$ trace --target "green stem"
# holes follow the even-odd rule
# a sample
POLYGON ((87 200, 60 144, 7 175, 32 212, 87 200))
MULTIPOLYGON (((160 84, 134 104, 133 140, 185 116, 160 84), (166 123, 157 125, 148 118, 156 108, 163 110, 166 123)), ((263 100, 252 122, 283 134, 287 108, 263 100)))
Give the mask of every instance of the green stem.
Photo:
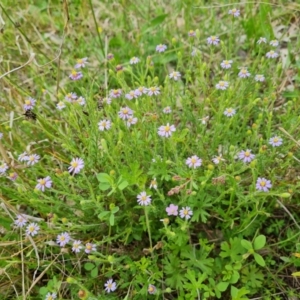
POLYGON ((151 233, 150 225, 148 215, 147 207, 145 207, 145 210, 146 224, 148 232, 150 247, 151 251, 151 255, 153 254, 152 250, 153 250, 152 244, 151 233))

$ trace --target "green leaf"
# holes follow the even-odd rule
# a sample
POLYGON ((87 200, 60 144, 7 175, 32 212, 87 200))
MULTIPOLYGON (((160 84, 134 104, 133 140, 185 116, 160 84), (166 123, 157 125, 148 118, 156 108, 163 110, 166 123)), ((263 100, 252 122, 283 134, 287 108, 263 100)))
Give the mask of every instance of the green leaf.
POLYGON ((264 247, 266 243, 266 237, 264 235, 260 235, 256 237, 254 241, 254 249, 256 250, 260 249, 264 247))
POLYGON ((111 214, 109 220, 110 225, 113 226, 114 226, 114 214, 111 214))
POLYGON ((217 284, 217 289, 222 292, 226 291, 227 287, 228 289, 229 282, 221 282, 217 284))
POLYGON ((111 213, 115 214, 115 213, 119 211, 119 207, 117 206, 115 207, 111 210, 111 213))
POLYGON ((98 268, 94 268, 91 272, 91 276, 92 278, 96 278, 98 275, 98 268))
POLYGON ((248 241, 243 239, 242 241, 241 239, 241 244, 245 249, 250 250, 253 248, 252 243, 248 241))
POLYGON ((258 264, 263 267, 265 266, 265 262, 263 258, 260 254, 256 253, 252 254, 254 255, 255 260, 257 263, 258 264))
POLYGON ((98 173, 100 174, 96 174, 98 175, 96 176, 99 182, 104 183, 110 183, 114 180, 110 177, 110 175, 106 173, 98 173))
POLYGON ((95 268, 95 265, 92 263, 89 262, 84 264, 84 269, 88 271, 89 271, 95 268))
POLYGON ((111 188, 111 185, 107 183, 100 183, 99 185, 99 189, 103 191, 105 191, 111 188))
POLYGON ((105 211, 101 212, 98 216, 98 217, 100 220, 105 219, 103 218, 109 214, 111 213, 108 211, 105 211))
POLYGON ((150 25, 151 27, 155 27, 161 24, 165 20, 168 15, 169 14, 162 14, 151 20, 150 25))
POLYGON ((122 190, 126 188, 129 184, 127 181, 122 181, 118 186, 119 189, 122 190))

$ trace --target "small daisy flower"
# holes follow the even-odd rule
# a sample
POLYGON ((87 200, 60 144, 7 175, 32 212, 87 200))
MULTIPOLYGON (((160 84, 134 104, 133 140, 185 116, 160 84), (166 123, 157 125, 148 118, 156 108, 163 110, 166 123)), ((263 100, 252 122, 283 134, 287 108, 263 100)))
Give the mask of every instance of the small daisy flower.
POLYGON ((7 164, 6 163, 2 163, 0 166, 0 174, 4 174, 9 168, 7 164))
POLYGON ((210 45, 218 45, 220 41, 220 39, 216 36, 211 36, 207 38, 207 43, 210 45))
POLYGON ((28 156, 27 152, 23 152, 25 153, 20 154, 18 158, 18 159, 20 162, 27 161, 28 160, 28 156))
POLYGON ((128 118, 133 116, 133 111, 128 107, 123 107, 118 113, 119 117, 124 120, 128 119, 128 118))
POLYGON ((104 97, 102 100, 102 102, 107 104, 110 105, 112 101, 110 97, 104 97))
POLYGON ((61 101, 57 103, 56 108, 59 110, 61 110, 65 108, 67 106, 64 104, 65 103, 61 101))
POLYGON ((107 120, 102 120, 98 123, 99 129, 100 131, 109 130, 111 127, 111 121, 107 120))
POLYGON ((155 286, 151 284, 149 284, 148 289, 147 289, 149 294, 155 294, 157 290, 155 286))
POLYGON ((168 122, 166 126, 160 126, 158 130, 158 134, 163 137, 169 137, 173 134, 171 133, 176 131, 176 129, 174 125, 169 125, 169 124, 168 122))
POLYGON ((201 166, 202 164, 202 158, 201 160, 198 156, 194 155, 195 156, 189 157, 186 161, 186 165, 187 165, 191 168, 197 169, 196 168, 201 166))
POLYGON ((40 157, 40 156, 36 154, 31 154, 33 155, 28 155, 27 164, 28 165, 33 165, 37 163, 39 161, 40 157))
POLYGON ((79 240, 75 240, 73 243, 72 247, 72 251, 75 253, 79 253, 83 246, 80 244, 83 243, 79 240))
POLYGON ((240 72, 238 74, 239 77, 242 78, 246 78, 250 77, 251 74, 248 72, 247 68, 242 67, 240 70, 240 72))
POLYGON ((89 254, 90 253, 96 251, 96 244, 88 243, 86 243, 85 248, 85 253, 89 254))
POLYGON ((75 101, 73 100, 76 100, 78 97, 76 93, 71 92, 71 93, 66 94, 65 99, 67 101, 71 103, 75 101))
POLYGON ((83 76, 82 72, 77 72, 76 70, 72 70, 70 75, 69 76, 70 79, 75 81, 81 79, 83 76))
POLYGON ((38 182, 38 183, 35 188, 36 189, 41 190, 43 193, 45 190, 45 188, 51 188, 52 184, 51 178, 48 175, 46 178, 42 178, 37 180, 38 182))
POLYGON ((230 10, 229 9, 228 14, 233 16, 234 17, 239 17, 240 15, 240 10, 239 10, 235 8, 230 10))
POLYGON ((189 30, 188 35, 190 37, 195 37, 196 36, 196 32, 193 30, 189 30))
POLYGON ((116 284, 117 283, 112 280, 114 279, 110 279, 104 284, 105 288, 105 291, 108 293, 115 291, 117 287, 116 284))
POLYGON ((55 293, 49 293, 51 292, 47 293, 45 300, 55 300, 57 298, 57 294, 55 293))
POLYGON ((20 228, 24 227, 27 222, 27 221, 26 217, 20 214, 16 216, 16 220, 14 220, 14 224, 18 227, 20 228))
POLYGON ((220 66, 224 69, 230 69, 231 68, 231 64, 234 62, 231 60, 223 60, 220 65, 222 65, 220 66))
POLYGON ((209 119, 209 116, 205 116, 207 117, 204 117, 200 119, 199 119, 203 125, 206 125, 209 119))
POLYGON ((277 147, 281 145, 282 145, 283 141, 282 138, 278 137, 279 136, 275 136, 271 138, 270 137, 269 144, 272 145, 273 147, 277 147))
POLYGON ((86 102, 84 97, 80 96, 76 101, 76 103, 80 104, 78 105, 84 106, 86 102))
POLYGON ((130 64, 136 64, 140 62, 140 59, 136 57, 134 57, 130 59, 130 64))
POLYGON ((156 178, 153 178, 151 181, 150 186, 150 190, 152 188, 157 189, 157 183, 156 178))
POLYGON ((139 204, 143 206, 147 206, 151 203, 151 199, 152 200, 150 195, 147 195, 145 191, 141 192, 137 197, 138 201, 137 199, 138 204, 139 204))
POLYGON ((220 83, 216 84, 216 88, 219 90, 226 90, 229 86, 229 82, 225 81, 220 81, 218 82, 220 83))
POLYGON ((135 90, 135 94, 138 96, 143 96, 141 95, 146 94, 148 93, 148 89, 145 87, 142 86, 140 87, 135 90))
POLYGON ((24 110, 30 110, 35 106, 36 102, 36 100, 30 97, 28 97, 25 101, 25 103, 23 107, 24 107, 24 110))
POLYGON ((246 151, 242 150, 238 155, 238 158, 244 162, 245 163, 250 163, 255 157, 255 155, 251 153, 251 150, 247 149, 246 151))
POLYGON ((135 90, 131 90, 130 92, 125 95, 125 98, 129 100, 132 100, 133 98, 137 98, 138 96, 135 90))
POLYGON ((122 90, 120 89, 114 89, 110 91, 109 96, 112 98, 119 98, 122 94, 122 90))
POLYGON ((75 60, 77 61, 76 62, 75 69, 77 69, 85 67, 85 65, 87 62, 87 57, 84 58, 75 60))
POLYGON ((160 53, 164 52, 167 48, 167 46, 163 44, 160 44, 156 46, 156 51, 160 53))
POLYGON ((156 96, 160 94, 160 89, 157 87, 151 87, 149 88, 148 89, 148 96, 150 96, 155 95, 156 96))
POLYGON ((255 81, 260 82, 264 82, 265 80, 265 79, 264 75, 257 74, 256 76, 255 74, 255 81))
POLYGON ((179 78, 180 80, 181 75, 180 72, 174 71, 173 72, 169 74, 169 78, 172 79, 174 79, 176 82, 179 78))
POLYGON ((231 117, 235 115, 236 114, 236 110, 232 108, 226 108, 224 112, 224 115, 228 117, 231 117))
POLYGON ((267 43, 267 39, 264 37, 260 37, 258 41, 257 40, 257 44, 265 43, 266 44, 267 43))
POLYGON ((68 169, 70 173, 77 174, 81 171, 80 170, 84 168, 84 161, 80 158, 73 158, 68 169))
POLYGON ((138 120, 138 118, 131 116, 126 120, 126 124, 128 128, 129 127, 132 125, 136 124, 138 120))
POLYGON ((170 107, 168 106, 163 109, 163 113, 168 114, 170 114, 172 111, 170 107))
POLYGON ((274 47, 278 47, 279 44, 278 40, 271 40, 269 44, 274 47))
POLYGON ((256 185, 256 189, 260 191, 268 192, 269 190, 272 186, 271 181, 264 178, 260 178, 260 176, 257 180, 256 185))
POLYGON ((266 56, 268 58, 277 58, 279 56, 278 53, 272 50, 268 52, 267 51, 266 56))
POLYGON ((183 207, 179 212, 181 218, 185 218, 186 220, 190 219, 193 214, 193 213, 190 207, 183 207))
POLYGON ((214 164, 218 164, 222 161, 224 161, 226 160, 222 158, 222 155, 217 156, 213 157, 212 161, 213 161, 214 164))
POLYGON ((62 233, 58 235, 56 240, 60 247, 64 247, 70 240, 70 236, 67 232, 63 232, 65 233, 62 233))
POLYGON ((8 177, 8 179, 12 180, 10 181, 15 181, 17 179, 18 175, 17 173, 13 172, 14 173, 10 173, 8 177))
POLYGON ((177 216, 178 214, 178 206, 173 204, 170 204, 166 209, 167 214, 170 216, 172 215, 177 216))
POLYGON ((26 229, 26 234, 28 235, 35 236, 38 232, 40 229, 40 228, 36 223, 32 223, 28 225, 26 229))

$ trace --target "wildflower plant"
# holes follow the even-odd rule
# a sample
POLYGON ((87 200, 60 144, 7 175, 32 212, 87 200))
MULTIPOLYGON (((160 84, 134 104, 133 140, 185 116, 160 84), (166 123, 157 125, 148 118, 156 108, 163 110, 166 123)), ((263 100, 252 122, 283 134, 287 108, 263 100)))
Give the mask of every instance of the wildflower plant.
POLYGON ((297 12, 289 5, 244 2, 235 7, 223 0, 215 8, 174 0, 171 6, 163 1, 151 1, 145 6, 135 0, 119 9, 117 1, 82 1, 81 9, 63 0, 63 10, 56 4, 20 1, 15 8, 6 0, 1 3, 0 32, 1 53, 0 96, 0 230, 1 240, 0 271, 1 299, 199 299, 270 299, 275 297, 296 298, 299 293, 291 274, 300 268, 298 257, 290 254, 299 252, 299 122, 299 66, 297 62, 299 42, 291 26, 297 22, 297 12), (28 118, 33 113, 37 118, 28 118))

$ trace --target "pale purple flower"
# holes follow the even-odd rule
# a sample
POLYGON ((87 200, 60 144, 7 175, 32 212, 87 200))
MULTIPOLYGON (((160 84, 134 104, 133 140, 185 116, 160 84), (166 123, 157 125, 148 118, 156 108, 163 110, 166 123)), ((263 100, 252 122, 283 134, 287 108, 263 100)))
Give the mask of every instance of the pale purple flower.
POLYGON ((126 120, 126 124, 128 128, 129 127, 132 125, 136 124, 138 120, 138 118, 131 116, 126 120))
POLYGON ((65 108, 67 106, 63 103, 65 102, 59 101, 61 102, 58 102, 56 106, 58 110, 61 110, 65 108))
POLYGON ((38 232, 40 229, 40 227, 35 223, 30 223, 26 228, 26 234, 28 235, 35 236, 38 232))
POLYGON ((102 120, 98 123, 99 129, 100 131, 109 130, 111 127, 111 121, 109 120, 102 120))
POLYGON ((218 45, 220 41, 220 39, 216 36, 211 36, 207 38, 207 43, 210 45, 218 45))
POLYGON ((278 40, 271 40, 269 44, 274 47, 278 47, 279 45, 279 44, 278 40))
POLYGON ((250 163, 255 157, 255 155, 251 153, 251 150, 247 149, 246 151, 242 150, 240 153, 239 151, 238 158, 241 160, 245 163, 250 163))
POLYGON ((115 291, 117 289, 116 282, 113 281, 113 279, 109 279, 104 285, 105 287, 105 291, 108 293, 115 291))
POLYGON ((176 82, 179 78, 180 80, 181 74, 181 73, 177 71, 174 71, 170 73, 169 76, 170 79, 174 79, 176 82))
POLYGON ((228 14, 233 16, 234 17, 239 17, 240 15, 240 10, 239 10, 235 8, 234 8, 230 10, 229 9, 228 14))
POLYGON ((224 112, 224 115, 228 117, 231 117, 235 115, 236 114, 236 110, 232 108, 226 108, 224 112))
POLYGON ((257 40, 257 44, 265 43, 266 44, 267 43, 267 39, 264 37, 260 37, 258 41, 257 40))
POLYGON ((195 37, 196 36, 196 32, 193 30, 189 30, 188 35, 190 37, 195 37))
POLYGON ((264 82, 265 80, 265 79, 264 75, 257 74, 256 76, 255 74, 255 81, 260 82, 264 82))
POLYGON ((56 240, 60 247, 64 247, 70 240, 70 236, 67 232, 63 232, 65 233, 62 233, 58 235, 56 240))
POLYGON ((157 289, 154 285, 150 284, 149 283, 148 289, 147 289, 149 294, 155 294, 157 290, 157 289))
POLYGON ((268 192, 269 190, 272 186, 271 181, 264 178, 260 178, 260 176, 257 180, 256 185, 256 189, 261 191, 268 192))
POLYGON ((201 159, 197 156, 195 155, 186 159, 186 165, 187 165, 191 168, 197 169, 196 168, 201 166, 202 164, 202 159, 201 159))
POLYGON ((148 93, 148 89, 145 87, 142 86, 140 87, 135 90, 135 94, 138 96, 143 96, 141 95, 146 94, 148 93))
POLYGON ((96 244, 88 243, 86 243, 85 248, 85 253, 89 254, 89 253, 97 251, 96 250, 96 244))
POLYGON ((25 102, 24 106, 23 106, 26 111, 29 110, 30 110, 35 106, 36 102, 36 100, 30 97, 28 97, 25 101, 25 102))
POLYGON ((112 98, 119 98, 122 94, 122 90, 120 89, 114 89, 110 91, 109 96, 112 98))
POLYGON ((83 243, 79 240, 75 240, 73 243, 72 247, 72 251, 75 253, 79 253, 83 246, 80 244, 83 243))
POLYGON ((186 220, 190 219, 193 214, 193 213, 190 207, 183 207, 179 212, 181 218, 185 218, 186 220))
POLYGON ((55 293, 49 293, 51 292, 47 293, 45 300, 55 300, 57 298, 57 294, 55 293))
POLYGON ((27 163, 27 165, 33 165, 37 163, 39 161, 40 157, 40 156, 36 154, 32 154, 27 156, 29 157, 26 159, 27 163))
POLYGON ((35 188, 36 189, 41 190, 43 193, 45 190, 45 188, 51 188, 52 184, 52 182, 50 176, 45 177, 47 178, 42 178, 37 180, 38 182, 38 183, 35 188))
POLYGON ((157 189, 157 183, 156 178, 153 178, 150 183, 150 190, 152 188, 157 189))
POLYGON ((151 199, 152 200, 150 195, 147 195, 145 191, 141 192, 137 197, 138 201, 137 199, 138 204, 139 204, 143 206, 147 206, 151 203, 151 199))
POLYGON ((167 48, 167 46, 163 44, 160 44, 156 46, 156 51, 160 53, 165 51, 167 48))
POLYGON ((102 102, 107 104, 110 105, 112 101, 110 97, 104 97, 102 100, 102 102))
POLYGON ((151 87, 149 88, 148 89, 148 96, 150 96, 155 95, 156 96, 160 94, 160 89, 157 87, 151 87))
POLYGON ((166 126, 160 126, 158 130, 158 134, 163 137, 169 137, 173 134, 171 133, 176 131, 176 129, 174 125, 169 125, 169 124, 168 122, 166 126))
POLYGON ((13 172, 14 173, 10 173, 8 177, 8 179, 12 180, 10 181, 15 181, 17 179, 18 175, 17 173, 13 172))
POLYGON ((168 114, 170 114, 172 111, 170 107, 168 106, 163 109, 163 113, 168 114))
POLYGON ((84 168, 84 161, 80 158, 73 158, 68 169, 70 173, 77 174, 81 171, 80 170, 84 168))
POLYGON ((229 86, 229 82, 225 81, 220 81, 218 82, 220 83, 216 84, 216 88, 220 90, 226 90, 229 86))
POLYGON ((77 71, 79 72, 75 71, 77 70, 72 70, 70 75, 69 76, 70 79, 75 81, 81 79, 83 76, 82 72, 77 71))
POLYGON ((238 74, 239 77, 242 78, 246 78, 250 77, 251 74, 248 72, 247 68, 242 67, 240 70, 240 72, 238 74))
POLYGON ((14 220, 14 224, 18 227, 20 228, 24 227, 27 222, 27 218, 24 216, 20 214, 16 216, 16 220, 14 220))
POLYGON ((28 160, 28 156, 27 152, 23 152, 23 153, 19 155, 18 159, 20 162, 27 161, 28 160))
POLYGON ((276 58, 280 55, 278 53, 272 50, 268 52, 267 51, 266 56, 268 58, 276 58))
POLYGON ((273 147, 277 147, 281 145, 282 145, 283 141, 281 137, 275 136, 271 138, 270 137, 269 144, 272 145, 273 147))
POLYGON ((84 106, 86 102, 84 97, 80 96, 76 101, 79 105, 84 106))
POLYGON ((132 100, 133 98, 137 98, 138 96, 135 90, 131 90, 130 92, 125 95, 125 98, 129 100, 132 100))
POLYGON ((72 93, 68 93, 65 97, 65 100, 71 103, 75 101, 73 100, 76 100, 78 97, 76 93, 70 92, 72 93))
POLYGON ((7 164, 3 162, 0 166, 0 174, 4 174, 9 168, 7 164))
POLYGON ((170 204, 166 209, 166 211, 169 216, 172 215, 177 216, 178 214, 178 206, 173 204, 170 204))
POLYGON ((140 62, 140 59, 138 57, 134 57, 130 59, 130 64, 136 64, 140 62))
POLYGON ((222 161, 225 161, 225 159, 223 159, 221 154, 218 156, 213 157, 213 159, 212 160, 214 164, 218 164, 222 161))
POLYGON ((133 111, 128 107, 122 107, 120 111, 118 113, 119 117, 124 120, 128 119, 128 118, 133 116, 133 111))
POLYGON ((223 60, 220 65, 222 65, 220 66, 224 69, 230 69, 231 68, 231 64, 234 62, 231 60, 223 60))
POLYGON ((85 67, 85 65, 87 62, 87 57, 84 58, 75 60, 77 61, 76 62, 75 69, 81 68, 85 67))

